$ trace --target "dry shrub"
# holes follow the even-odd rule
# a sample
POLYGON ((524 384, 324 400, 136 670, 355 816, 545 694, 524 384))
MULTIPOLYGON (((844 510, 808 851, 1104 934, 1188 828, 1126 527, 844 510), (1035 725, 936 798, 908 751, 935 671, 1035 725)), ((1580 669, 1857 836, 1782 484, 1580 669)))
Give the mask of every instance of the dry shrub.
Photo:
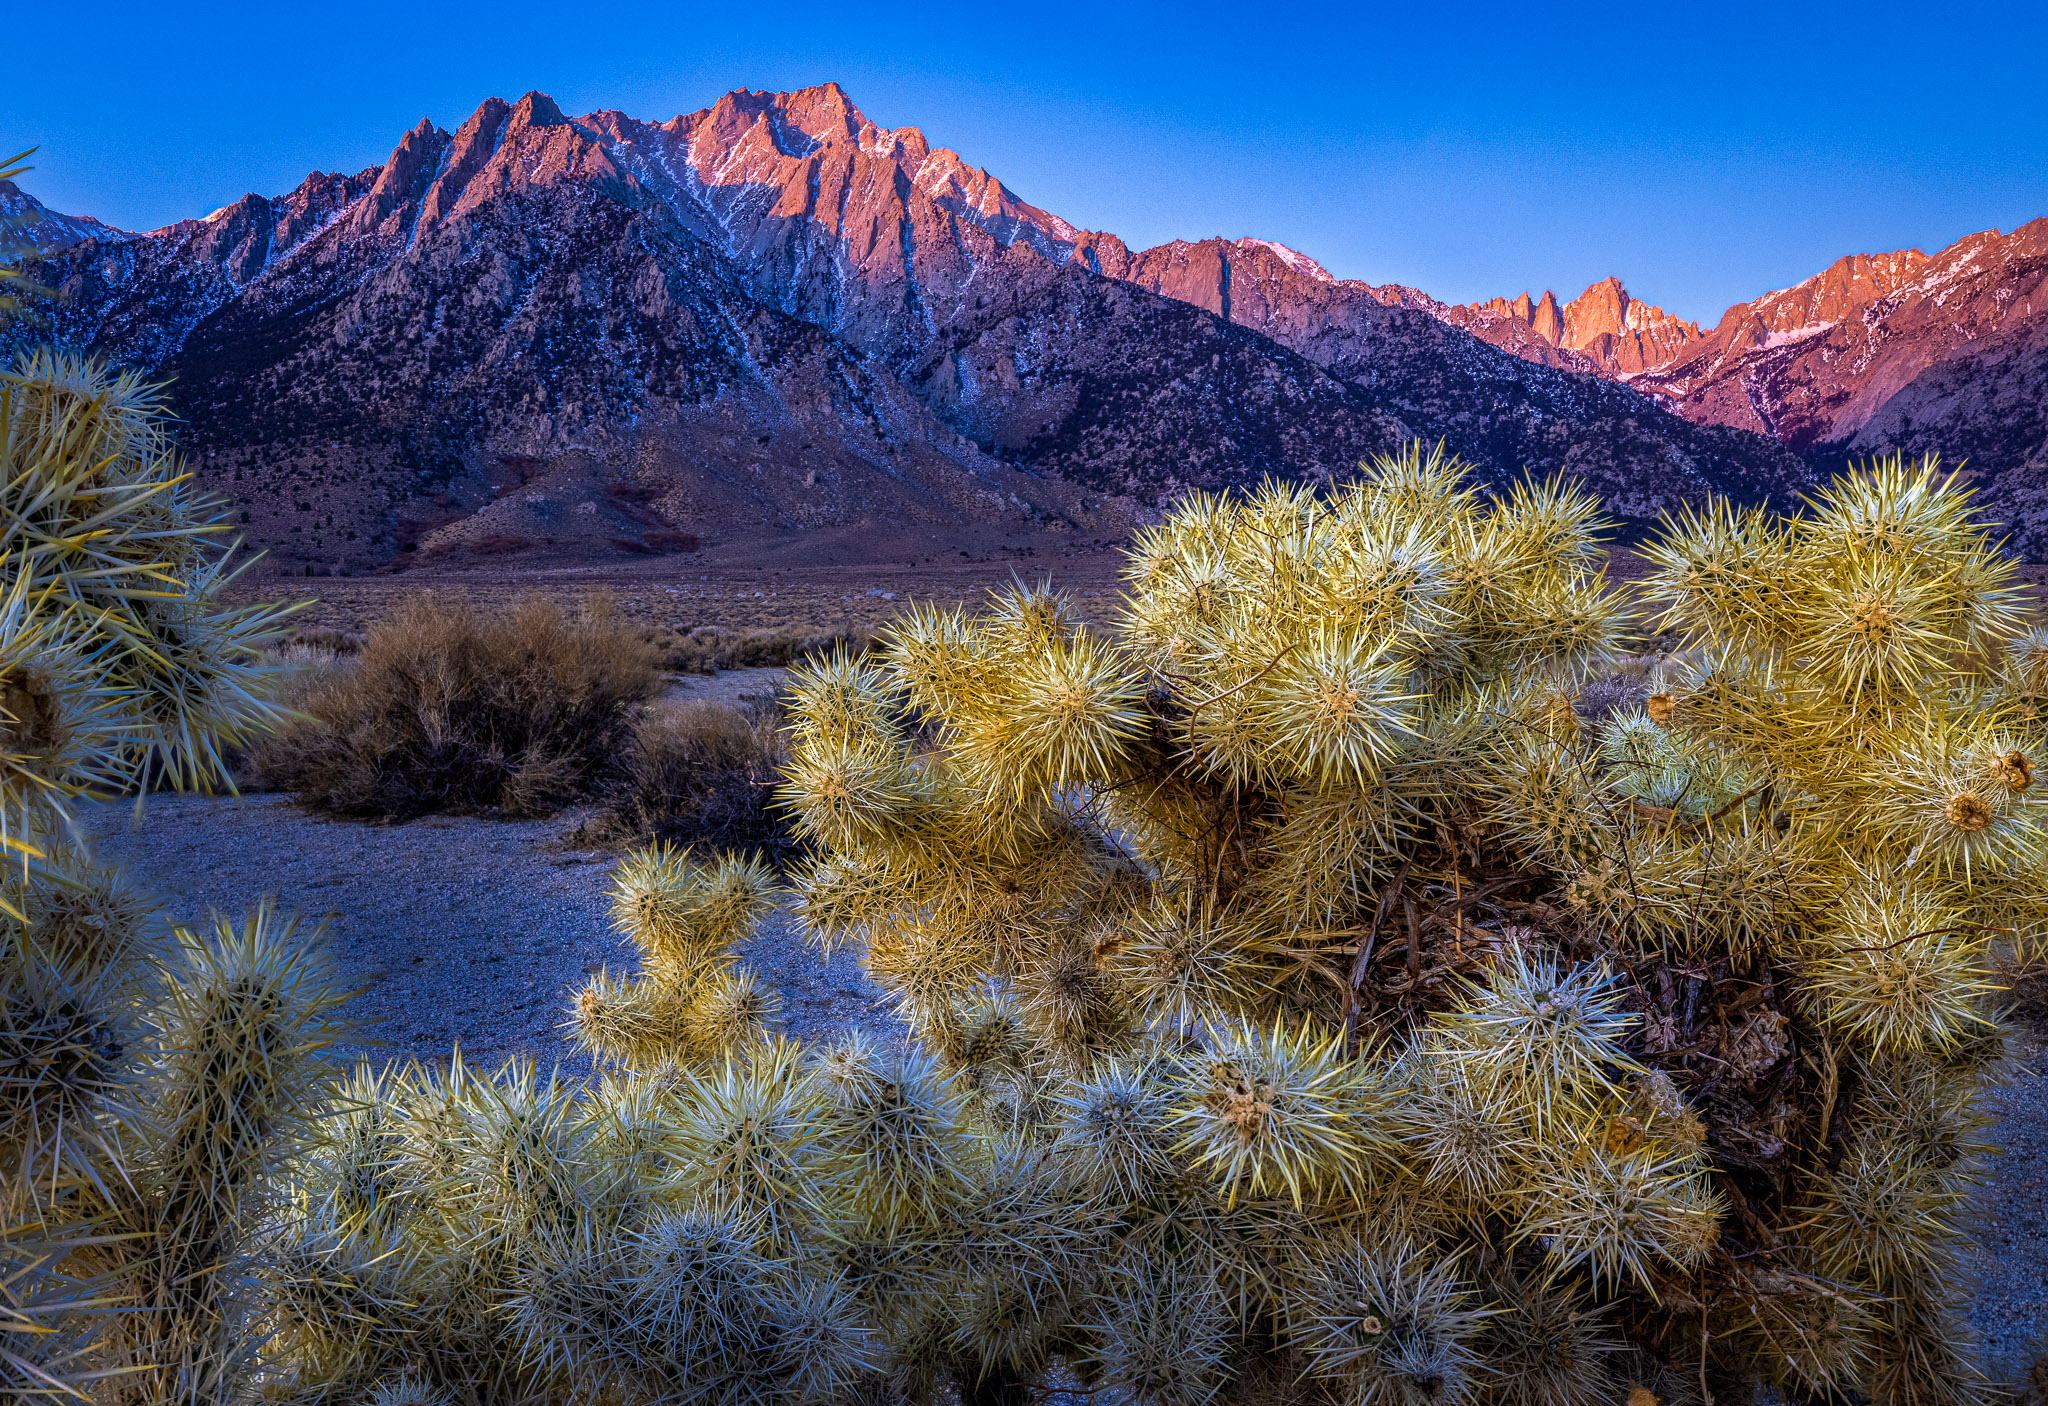
POLYGON ((309 736, 325 725, 308 711, 314 699, 332 692, 341 676, 351 671, 359 640, 346 652, 296 637, 271 651, 269 699, 281 710, 284 719, 275 726, 223 751, 234 787, 243 792, 285 792, 298 786, 309 736))
POLYGON ((361 636, 330 628, 311 628, 294 631, 280 649, 289 658, 296 652, 332 656, 353 655, 360 650, 363 642, 361 636))
POLYGON ((871 636, 867 630, 828 631, 798 626, 736 631, 707 626, 671 635, 661 643, 665 667, 674 672, 708 674, 725 669, 748 667, 785 667, 842 646, 858 651, 868 648, 871 636))
POLYGON ((740 708, 696 701, 656 711, 638 723, 611 808, 583 832, 589 840, 606 843, 631 838, 651 838, 730 849, 777 851, 789 844, 785 820, 772 798, 787 754, 774 705, 760 702, 740 708))
POLYGON ((659 652, 621 619, 608 599, 592 600, 574 615, 551 602, 531 598, 504 612, 480 613, 464 603, 417 596, 370 630, 357 655, 309 678, 294 705, 303 717, 254 750, 245 766, 252 783, 296 792, 307 803, 352 815, 399 819, 434 811, 498 810, 508 814, 541 814, 587 792, 616 770, 641 706, 660 691, 659 652))

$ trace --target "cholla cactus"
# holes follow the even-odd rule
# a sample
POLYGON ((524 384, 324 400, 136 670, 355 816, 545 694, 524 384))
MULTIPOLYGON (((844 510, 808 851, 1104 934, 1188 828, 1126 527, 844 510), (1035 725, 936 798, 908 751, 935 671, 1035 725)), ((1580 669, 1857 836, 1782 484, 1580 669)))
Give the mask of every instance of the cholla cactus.
POLYGON ((745 968, 735 971, 731 945, 767 906, 773 891, 772 877, 759 859, 728 856, 707 867, 692 863, 687 853, 663 844, 627 859, 614 876, 614 920, 642 952, 640 972, 627 978, 600 972, 577 998, 570 1028, 592 1054, 638 1068, 703 1061, 758 1045, 775 1010, 775 997, 745 968))
POLYGON ((324 1098, 330 1009, 339 1001, 311 945, 268 909, 204 933, 161 931, 150 909, 80 849, 66 821, 72 800, 164 785, 205 788, 224 780, 220 748, 269 717, 258 650, 276 612, 219 608, 227 556, 216 509, 196 497, 171 452, 153 387, 46 351, 28 355, 0 379, 0 853, 0 1163, 6 1390, 127 1400, 224 1400, 246 1389, 264 1329, 263 1289, 270 1272, 263 1223, 285 1197, 281 1174, 324 1098))
MULTIPOLYGON (((1713 501, 1667 524, 1638 589, 1604 579, 1597 502, 1557 481, 1482 498, 1454 460, 1413 447, 1343 489, 1193 499, 1133 547, 1124 617, 1104 629, 1051 589, 1015 586, 979 614, 913 610, 874 656, 835 655, 798 673, 785 801, 814 852, 793 877, 795 915, 821 944, 856 943, 910 1032, 901 1048, 862 1036, 810 1051, 774 1033, 772 997, 734 951, 775 890, 759 861, 652 849, 620 865, 613 912, 640 960, 577 994, 566 1026, 599 1066, 587 1082, 533 1066, 364 1071, 338 1090, 318 1073, 332 995, 272 914, 180 940, 171 995, 158 998, 134 901, 51 839, 67 797, 135 780, 203 781, 212 738, 251 720, 234 632, 179 646, 170 613, 119 592, 126 568, 29 532, 0 645, 6 675, 10 938, 0 1117, 20 1235, 1 1292, 14 1372, 129 1395, 304 1402, 927 1401, 945 1389, 992 1406, 1053 1373, 1159 1406, 1291 1401, 1571 1406, 1772 1384, 1810 1398, 1934 1404, 1981 1399, 1956 1306, 1962 1227, 1984 1154, 1978 1084, 1997 1055, 1996 961, 2048 934, 2036 767, 2048 643, 2021 633, 2009 569, 1935 465, 1889 461, 1845 476, 1793 518, 1713 501), (1620 674, 1643 685, 1602 713, 1584 686, 1620 674), (87 598, 129 623, 83 629, 87 598)), ((141 461, 163 449, 118 384, 94 402, 141 461)), ((62 367, 18 422, 46 438, 73 433, 62 367)), ((154 572, 210 584, 211 557, 169 526, 154 572)), ((132 495, 124 523, 181 500, 163 485, 132 495)))
POLYGON ((2045 854, 2033 772, 2048 654, 2021 626, 2010 566, 1935 464, 1888 460, 1845 474, 1793 517, 1712 501, 1667 523, 1637 589, 1602 577, 1598 503, 1565 483, 1526 483, 1488 502, 1454 460, 1413 447, 1326 496, 1276 484, 1240 500, 1192 498, 1134 545, 1124 618, 1103 630, 1052 590, 1016 585, 982 614, 913 610, 872 657, 823 660, 796 684, 787 804, 819 853, 797 877, 797 911, 822 942, 857 940, 914 1034, 969 1086, 968 1112, 1061 1197, 1160 1248, 1145 1274, 1101 1267, 1035 1295, 1043 1320, 1018 1324, 993 1273, 953 1332, 994 1373, 1032 1370, 1050 1351, 1160 1401, 1199 1401, 1281 1358, 1353 1400, 1618 1400, 1653 1380, 1771 1381, 1898 1402, 1966 1401, 1977 1388, 1964 1356, 1923 1346, 1962 1338, 1950 1306, 1959 1216, 1977 1176, 1975 1083, 1999 1028, 1991 994, 1999 949, 2043 932, 2036 876, 2045 854), (1645 686, 1602 716, 1577 701, 1588 681, 1633 667, 1645 686), (992 1008, 1010 1022, 1000 1058, 981 1048, 992 1008), (1179 1339, 1166 1296, 1186 1302, 1179 1339), (1184 1341, 1176 1363, 1148 1344, 1184 1341))
MULTIPOLYGON (((272 635, 280 611, 262 607, 222 607, 217 597, 233 575, 222 507, 193 491, 188 473, 172 451, 156 387, 73 356, 41 349, 27 354, 0 379, 0 552, 9 592, 25 596, 37 630, 84 653, 94 688, 57 689, 71 699, 67 712, 93 717, 120 745, 92 748, 98 767, 66 770, 74 788, 109 764, 157 783, 199 790, 225 780, 220 749, 279 716, 263 680, 259 647, 272 635)), ((15 735, 35 739, 55 716, 49 689, 22 666, 10 666, 5 708, 15 735)), ((75 723, 52 735, 79 740, 75 723)), ((63 655, 41 651, 52 667, 63 655)))

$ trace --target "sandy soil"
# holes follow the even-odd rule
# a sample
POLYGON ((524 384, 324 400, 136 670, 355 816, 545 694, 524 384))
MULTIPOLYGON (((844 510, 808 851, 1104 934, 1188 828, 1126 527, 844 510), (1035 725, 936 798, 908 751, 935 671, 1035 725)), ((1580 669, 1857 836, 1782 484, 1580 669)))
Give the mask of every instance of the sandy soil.
POLYGON ((2022 1023, 2012 1042, 2009 1076, 1986 1100, 1995 1120, 1992 1134, 2001 1151, 1975 1230, 1974 1272, 1978 1278, 1971 1320, 1986 1345, 1988 1359, 2008 1381, 2023 1379, 2028 1363, 2041 1354, 2048 1329, 2048 1024, 2036 1019, 2022 1023))
POLYGON ((880 626, 914 600, 977 607, 990 590, 1014 579, 1051 581, 1072 592, 1084 613, 1107 620, 1121 599, 1119 573, 1125 560, 1117 545, 1041 535, 1025 545, 958 537, 923 539, 899 532, 879 546, 841 533, 819 532, 755 542, 714 544, 700 553, 612 562, 552 564, 515 558, 468 566, 442 565, 394 575, 307 578, 250 576, 236 588, 242 596, 265 601, 300 599, 310 602, 295 622, 303 629, 326 628, 359 633, 409 595, 424 592, 462 597, 481 605, 502 603, 530 593, 571 599, 600 589, 612 593, 628 618, 682 632, 700 626, 740 629, 792 626, 827 631, 880 626))
MULTIPOLYGON (((217 910, 237 917, 261 898, 274 895, 281 909, 327 924, 328 947, 343 985, 359 990, 346 1011, 358 1034, 344 1054, 371 1059, 442 1059, 458 1042, 467 1057, 492 1068, 516 1052, 586 1070, 587 1062, 559 1029, 575 992, 593 970, 630 968, 633 949, 609 924, 607 886, 616 853, 566 849, 560 842, 578 816, 525 823, 431 816, 400 826, 369 825, 310 815, 279 795, 233 799, 153 797, 139 816, 124 802, 78 808, 79 821, 101 860, 114 862, 162 904, 166 921, 198 926, 217 910)), ((788 1033, 812 1041, 853 1025, 895 1040, 901 1028, 851 951, 823 960, 779 912, 762 924, 740 954, 781 997, 788 1033)))

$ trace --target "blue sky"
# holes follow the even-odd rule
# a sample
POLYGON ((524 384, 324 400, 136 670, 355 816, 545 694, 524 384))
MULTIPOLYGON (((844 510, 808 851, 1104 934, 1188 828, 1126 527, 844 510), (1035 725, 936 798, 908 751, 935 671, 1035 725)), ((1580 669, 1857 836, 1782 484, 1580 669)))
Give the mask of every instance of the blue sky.
POLYGON ((2048 103, 2041 99, 2048 5, 1989 3, 1969 9, 1868 5, 1080 5, 668 4, 273 4, 105 4, 45 15, 14 48, 0 95, 0 152, 42 144, 28 188, 55 208, 141 229, 204 213, 248 191, 283 192, 309 172, 375 165, 422 114, 452 129, 484 98, 544 89, 572 114, 607 106, 655 120, 703 107, 731 87, 788 88, 836 78, 875 122, 919 126, 1038 205, 1141 246, 1176 238, 1253 235, 1297 246, 1341 276, 1406 283, 1456 302, 1550 286, 1565 298, 1612 272, 1644 299, 1709 323, 1730 303, 1799 280, 1849 251, 1941 246, 1966 233, 2048 215, 2048 103))

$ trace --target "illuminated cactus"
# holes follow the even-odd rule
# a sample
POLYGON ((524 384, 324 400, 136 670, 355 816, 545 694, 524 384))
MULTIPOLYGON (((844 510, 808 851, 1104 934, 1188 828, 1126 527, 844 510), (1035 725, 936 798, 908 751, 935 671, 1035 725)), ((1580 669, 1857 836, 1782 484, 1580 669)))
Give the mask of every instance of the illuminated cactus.
POLYGON ((335 1082, 322 1066, 334 996, 318 961, 271 912, 156 944, 133 897, 59 840, 71 797, 218 777, 221 745, 266 718, 254 643, 275 616, 214 607, 223 561, 139 384, 45 357, 7 383, 8 578, 0 598, 0 838, 7 845, 0 1135, 12 1215, 0 1316, 13 1384, 74 1384, 106 1398, 437 1406, 489 1402, 1018 1403, 1052 1378, 1158 1405, 1564 1406, 1777 1388, 1902 1406, 1983 1400, 1958 1311, 1964 1223, 1986 1153, 1978 1087, 2001 1048, 1995 972, 2048 937, 2037 757, 2048 732, 2048 636, 2024 632, 2009 565, 1933 465, 1885 461, 1842 477, 1794 517, 1712 501, 1667 522, 1633 588, 1605 579, 1598 503, 1558 481, 1480 495, 1457 460, 1413 446, 1342 488, 1191 498, 1133 545, 1123 615, 1105 627, 1052 589, 1015 585, 978 614, 913 609, 872 656, 833 655, 794 677, 785 806, 811 851, 788 879, 794 916, 820 945, 855 944, 908 1031, 806 1049, 775 1033, 773 996, 734 953, 782 883, 755 859, 651 849, 619 865, 613 913, 639 960, 575 994, 565 1024, 597 1073, 404 1067, 335 1082))
POLYGON ((261 654, 278 612, 220 606, 217 595, 230 576, 221 508, 198 497, 171 450, 155 388, 76 358, 36 351, 0 377, 0 858, 0 1183, 7 1201, 0 1291, 7 1389, 36 1395, 86 1391, 106 1401, 225 1401, 247 1388, 263 1338, 263 1222, 285 1196, 283 1173, 325 1099, 329 1011, 339 1000, 312 945, 266 907, 239 924, 218 918, 208 931, 160 932, 151 911, 79 849, 67 821, 72 800, 165 786, 206 790, 226 780, 221 749, 278 715, 268 700, 261 654))
POLYGON ((2033 772, 2048 691, 2048 646, 2023 633, 2011 567, 1934 464, 1886 460, 1838 478, 1795 517, 1713 501, 1682 513, 1642 550, 1651 574, 1627 590, 1602 576, 1598 503, 1567 484, 1529 482, 1488 501, 1454 459, 1412 447, 1328 495, 1276 484, 1238 500, 1193 497, 1134 543, 1124 615, 1105 630, 1051 589, 1014 586, 979 615, 914 609, 870 657, 821 660, 795 682, 787 805, 818 853, 796 877, 796 911, 822 943, 857 940, 916 1038, 958 1072, 986 1137, 1053 1157, 1044 1194, 1089 1205, 1076 1227, 1181 1228, 1142 1273, 1103 1265, 1043 1294, 1044 1323, 999 1328, 986 1301, 966 1331, 989 1370, 1037 1370, 1027 1339, 1150 1400, 1200 1402, 1281 1362, 1350 1401, 1615 1401, 1654 1382, 1757 1380, 1890 1402, 1967 1401, 1979 1392, 1954 1309, 1961 1217, 1982 1167, 1976 1085, 1999 1040, 1994 974, 2004 953, 2040 941, 2043 831, 2033 772), (1009 1012, 999 1057, 981 1039, 991 1008, 1009 1012), (1637 681, 1597 709, 1587 684, 1637 681), (1162 1360, 1178 1320, 1189 1357, 1162 1360))

